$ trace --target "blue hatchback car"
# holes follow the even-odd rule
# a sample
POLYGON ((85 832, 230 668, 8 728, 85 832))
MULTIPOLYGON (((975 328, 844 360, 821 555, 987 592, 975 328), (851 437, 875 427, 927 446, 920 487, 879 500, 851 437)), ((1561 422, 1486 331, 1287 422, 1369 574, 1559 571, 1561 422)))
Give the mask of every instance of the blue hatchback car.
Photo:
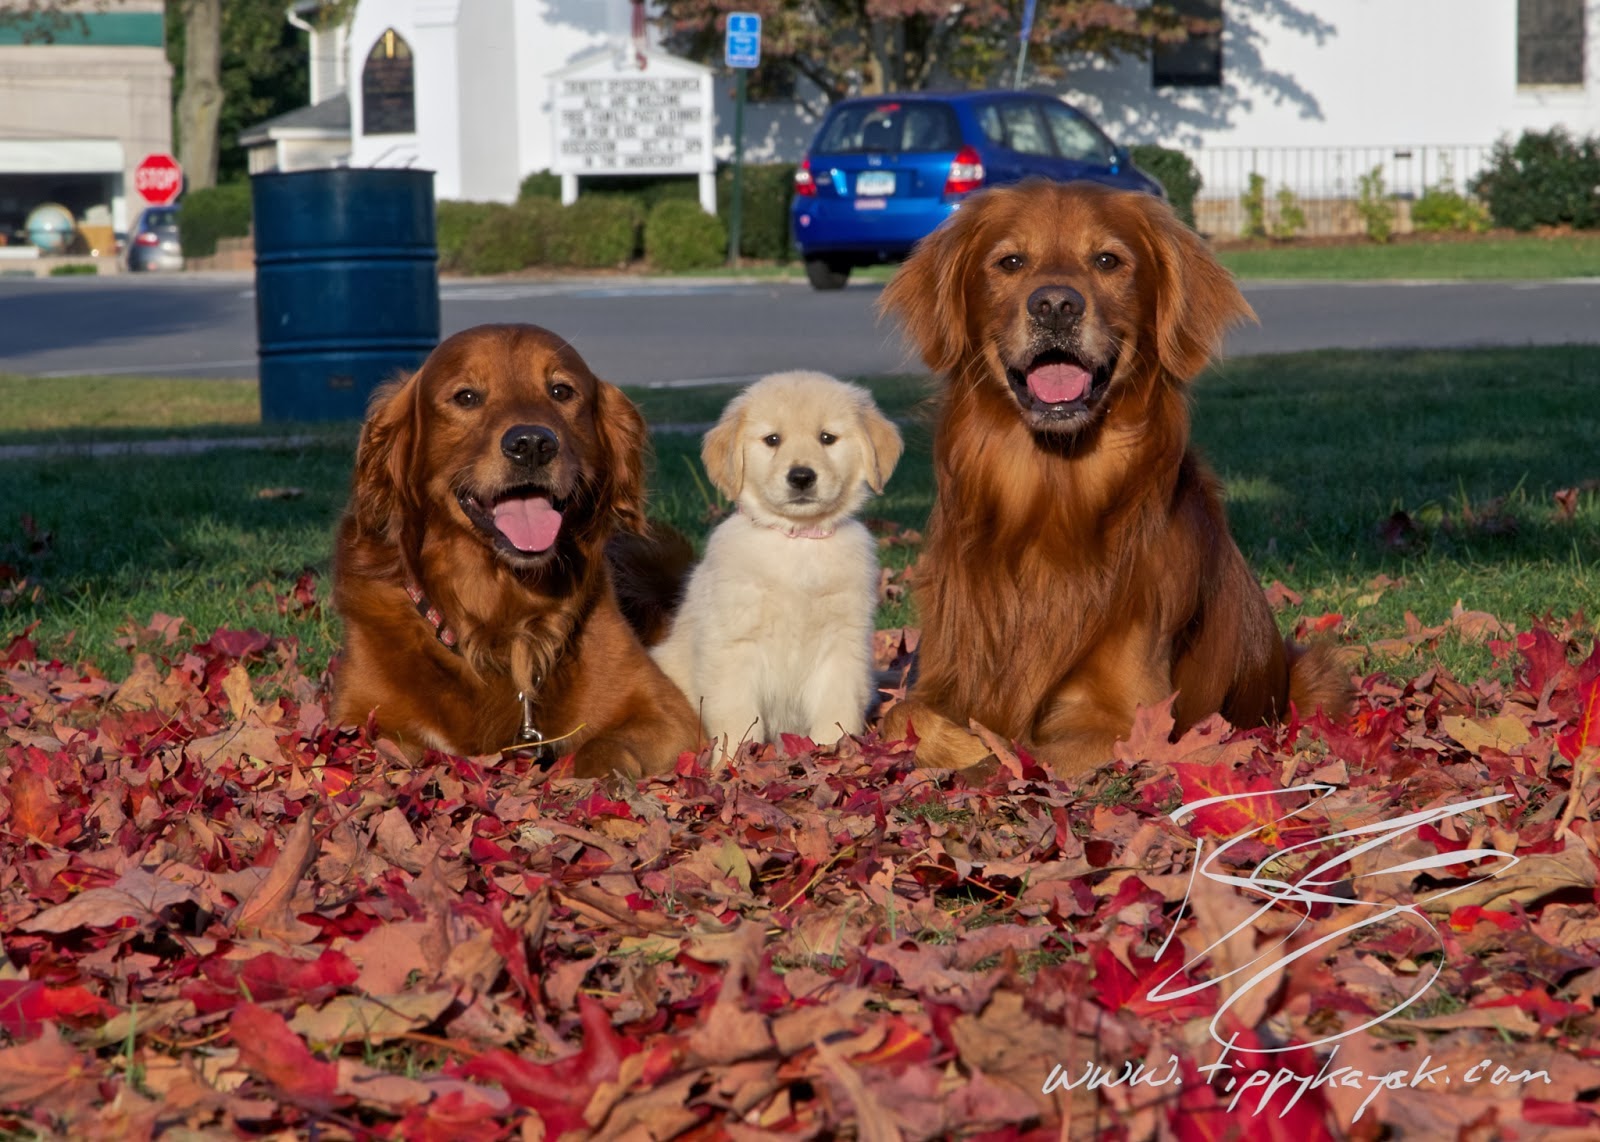
POLYGON ((901 260, 972 191, 1037 175, 1061 181, 1085 179, 1165 197, 1161 184, 1134 166, 1126 150, 1114 144, 1094 123, 1062 100, 1038 93, 985 91, 966 93, 909 93, 844 100, 830 109, 797 173, 791 211, 792 231, 812 285, 819 290, 843 288, 853 267, 901 260))

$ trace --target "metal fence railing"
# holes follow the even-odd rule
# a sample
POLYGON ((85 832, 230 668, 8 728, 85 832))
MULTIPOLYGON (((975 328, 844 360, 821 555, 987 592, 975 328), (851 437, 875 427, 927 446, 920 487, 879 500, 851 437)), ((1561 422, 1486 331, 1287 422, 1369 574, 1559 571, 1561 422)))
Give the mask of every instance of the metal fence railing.
POLYGON ((1409 205, 1427 188, 1447 182, 1464 194, 1472 178, 1490 162, 1491 144, 1331 147, 1211 147, 1186 150, 1203 179, 1195 205, 1199 230, 1214 235, 1239 235, 1245 230, 1246 212, 1240 198, 1248 192, 1251 173, 1262 175, 1268 221, 1277 216, 1276 195, 1287 186, 1306 217, 1306 235, 1330 235, 1362 232, 1362 221, 1356 210, 1361 176, 1380 167, 1386 192, 1399 200, 1396 222, 1399 232, 1409 229, 1409 205))

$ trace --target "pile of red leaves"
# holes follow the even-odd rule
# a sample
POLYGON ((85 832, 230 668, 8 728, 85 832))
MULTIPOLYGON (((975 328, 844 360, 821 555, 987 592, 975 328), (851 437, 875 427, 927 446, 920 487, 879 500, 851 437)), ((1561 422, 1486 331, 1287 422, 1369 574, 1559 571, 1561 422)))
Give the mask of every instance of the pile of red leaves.
POLYGON ((0 667, 0 1130, 93 1140, 293 1133, 323 1138, 792 1137, 1355 1138, 1600 1137, 1600 910, 1596 910, 1600 655, 1544 628, 1490 644, 1516 681, 1464 684, 1435 669, 1408 683, 1368 676, 1347 725, 1315 721, 1239 734, 1214 720, 1169 743, 1170 714, 1147 710, 1114 764, 1074 788, 1012 754, 984 781, 916 770, 906 750, 870 738, 823 749, 790 738, 716 774, 687 754, 675 773, 618 796, 517 762, 429 755, 421 765, 326 720, 323 688, 298 667, 294 643, 226 630, 185 651, 161 616, 127 680, 40 659, 26 636, 12 640, 0 667))

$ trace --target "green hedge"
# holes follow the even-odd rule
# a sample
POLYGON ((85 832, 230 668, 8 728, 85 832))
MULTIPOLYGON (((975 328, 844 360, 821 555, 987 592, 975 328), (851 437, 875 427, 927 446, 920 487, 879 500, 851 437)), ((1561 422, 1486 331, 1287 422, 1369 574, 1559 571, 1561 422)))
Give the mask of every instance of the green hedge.
POLYGON ((1154 145, 1139 145, 1129 149, 1135 165, 1161 183, 1167 193, 1169 202, 1182 220, 1192 228, 1196 227, 1194 201, 1202 186, 1202 178, 1191 160, 1183 152, 1154 145))
POLYGON ((178 214, 178 227, 185 257, 203 257, 215 254, 218 240, 225 237, 242 237, 249 234, 252 218, 251 188, 247 181, 188 191, 180 200, 178 214))
POLYGON ((1410 216, 1413 229, 1423 233, 1458 232, 1476 233, 1487 229, 1489 224, 1488 212, 1482 204, 1458 192, 1447 182, 1426 188, 1411 206, 1410 216))
POLYGON ((547 237, 546 260, 552 265, 583 268, 619 267, 632 260, 640 251, 644 211, 636 201, 621 197, 593 195, 582 197, 570 207, 559 207, 559 216, 547 237))
POLYGON ((643 218, 635 202, 595 197, 564 208, 555 200, 533 196, 514 205, 446 201, 438 204, 436 217, 441 268, 471 274, 501 274, 537 266, 561 268, 598 268, 624 265, 639 254, 643 218))
MULTIPOLYGON (((740 254, 744 257, 784 262, 792 256, 789 213, 793 192, 794 164, 746 164, 743 171, 742 192, 743 208, 740 231, 740 254)), ((717 188, 718 212, 725 225, 731 227, 731 206, 733 199, 733 168, 725 166, 718 171, 717 188)))
POLYGON ((648 216, 644 238, 646 255, 655 268, 671 272, 713 267, 722 263, 726 256, 728 234, 721 220, 704 212, 697 202, 666 200, 658 203, 648 216))
POLYGON ((519 188, 519 202, 531 199, 555 199, 559 201, 561 194, 561 176, 549 171, 536 171, 527 175, 522 181, 519 188))
POLYGON ((1547 132, 1525 131, 1514 145, 1503 140, 1494 146, 1490 166, 1473 181, 1470 189, 1486 204, 1495 225, 1524 231, 1540 225, 1566 225, 1581 229, 1600 228, 1600 138, 1591 136, 1576 140, 1564 129, 1559 127, 1547 132))
POLYGON ((550 263, 553 235, 562 226, 564 212, 559 203, 543 200, 531 200, 512 206, 497 204, 470 204, 485 206, 462 240, 459 252, 448 267, 474 274, 510 273, 526 268, 550 263))
POLYGON ((511 209, 500 204, 445 200, 437 203, 435 213, 437 250, 441 267, 450 270, 465 270, 463 254, 469 235, 485 219, 497 216, 498 212, 511 209))
MULTIPOLYGON (((794 164, 745 164, 743 175, 740 253, 743 257, 782 262, 792 258, 789 213, 793 190, 794 164)), ((696 176, 627 177, 623 176, 594 176, 581 178, 579 202, 599 198, 628 200, 636 205, 641 218, 647 217, 663 201, 698 203, 698 185, 696 176)), ((521 184, 520 201, 559 199, 561 178, 545 170, 528 175, 521 184)), ((718 168, 716 189, 719 215, 725 227, 731 227, 733 169, 726 163, 718 168)))
MULTIPOLYGON (((582 179, 580 199, 569 208, 559 205, 559 176, 537 171, 523 179, 516 205, 449 201, 438 203, 436 216, 440 268, 472 274, 506 273, 533 266, 560 268, 601 268, 621 266, 644 254, 660 269, 684 269, 719 263, 725 256, 732 197, 732 168, 724 166, 717 175, 718 218, 711 218, 699 210, 697 178, 690 176, 645 178, 595 177, 582 179), (673 204, 658 227, 652 240, 646 222, 665 204, 673 204), (714 261, 706 261, 714 227, 721 233, 714 261)), ((794 166, 790 164, 747 164, 743 173, 743 216, 741 222, 741 256, 763 260, 786 262, 792 255, 789 221, 794 166)))

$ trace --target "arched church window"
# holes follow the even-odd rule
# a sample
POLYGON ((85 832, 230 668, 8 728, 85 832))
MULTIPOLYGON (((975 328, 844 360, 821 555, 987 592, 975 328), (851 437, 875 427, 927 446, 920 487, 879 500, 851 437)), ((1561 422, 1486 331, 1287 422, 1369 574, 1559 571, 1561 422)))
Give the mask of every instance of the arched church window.
POLYGON ((367 135, 415 133, 415 92, 413 58, 409 43, 390 27, 378 38, 367 57, 362 76, 363 133, 367 135))

